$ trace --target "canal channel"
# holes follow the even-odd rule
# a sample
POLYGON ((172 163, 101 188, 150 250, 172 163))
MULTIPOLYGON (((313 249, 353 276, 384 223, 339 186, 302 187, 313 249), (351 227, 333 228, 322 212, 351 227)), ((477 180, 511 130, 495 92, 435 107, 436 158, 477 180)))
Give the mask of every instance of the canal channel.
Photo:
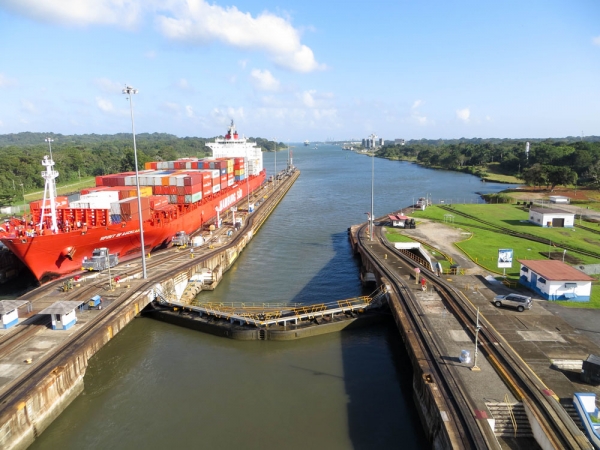
MULTIPOLYGON (((38 439, 31 448, 142 448, 149 449, 200 447, 215 449, 324 448, 331 449, 370 448, 420 448, 427 447, 412 397, 410 364, 392 320, 382 325, 291 342, 231 341, 140 317, 127 327, 90 361, 83 393, 38 439)), ((297 146, 293 150, 294 163, 303 173, 215 291, 199 294, 207 301, 232 301, 298 303, 321 303, 370 293, 362 289, 358 275, 358 263, 352 256, 346 230, 351 225, 365 221, 371 204, 371 158, 324 144, 317 148, 297 146)), ((426 195, 449 203, 481 201, 475 192, 495 192, 509 186, 481 182, 477 177, 451 172, 430 170, 410 163, 375 159, 374 208, 376 217, 399 209, 426 195)), ((274 154, 265 154, 265 165, 272 174, 275 167, 274 154)), ((277 153, 277 169, 284 168, 287 151, 277 153)))

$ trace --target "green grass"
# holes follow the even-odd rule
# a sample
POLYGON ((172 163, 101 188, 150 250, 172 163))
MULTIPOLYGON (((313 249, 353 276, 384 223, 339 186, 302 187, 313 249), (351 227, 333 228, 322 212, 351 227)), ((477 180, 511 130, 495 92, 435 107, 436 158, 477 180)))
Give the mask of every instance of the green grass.
POLYGON ((403 234, 401 230, 396 228, 385 227, 385 231, 386 229, 386 233, 385 235, 388 241, 393 243, 396 242, 415 242, 414 240, 407 236, 403 234))
MULTIPOLYGON (((432 206, 423 211, 418 210, 410 215, 416 218, 425 218, 442 222, 462 230, 465 234, 465 240, 454 244, 476 263, 490 272, 500 274, 504 272, 497 267, 498 248, 513 248, 514 267, 506 270, 506 276, 511 281, 518 281, 519 271, 518 259, 547 259, 549 250, 555 257, 562 256, 561 244, 583 249, 592 249, 600 253, 600 235, 576 228, 543 228, 526 222, 529 214, 513 205, 453 205, 453 209, 481 218, 495 225, 552 240, 552 246, 498 233, 493 226, 481 224, 474 220, 460 216, 437 206, 432 206)), ((581 308, 600 308, 600 289, 593 287, 590 302, 581 303, 575 302, 556 302, 565 306, 581 308)), ((564 261, 573 264, 598 264, 599 259, 567 251, 564 261)), ((595 287, 598 282, 592 282, 595 287)))

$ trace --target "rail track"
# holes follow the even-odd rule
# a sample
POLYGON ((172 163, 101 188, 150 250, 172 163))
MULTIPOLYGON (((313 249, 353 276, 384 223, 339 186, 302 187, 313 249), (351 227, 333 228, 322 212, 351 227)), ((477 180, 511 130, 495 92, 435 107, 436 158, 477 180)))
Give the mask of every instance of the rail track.
MULTIPOLYGON (((120 309, 124 308, 125 300, 139 297, 149 290, 169 274, 158 273, 136 285, 136 291, 130 295, 121 295, 107 306, 95 313, 82 328, 72 333, 71 337, 48 352, 32 364, 31 369, 0 388, 0 412, 13 400, 23 398, 30 386, 34 386, 56 368, 58 360, 69 351, 74 352, 85 343, 86 337, 94 333, 98 325, 111 314, 118 314, 120 309)), ((156 252, 147 262, 147 269, 159 268, 167 261, 172 265, 175 260, 182 259, 176 270, 183 271, 195 266, 203 259, 237 245, 244 236, 243 230, 248 229, 263 223, 299 175, 299 172, 293 172, 281 181, 283 192, 276 196, 269 196, 253 214, 249 215, 241 231, 234 234, 229 242, 191 258, 189 252, 179 252, 175 249, 167 249, 156 252)), ((36 334, 45 329, 50 321, 46 318, 33 316, 20 326, 0 339, 0 358, 12 351, 32 340, 36 334)), ((104 291, 110 282, 103 272, 96 280, 66 293, 61 300, 87 299, 100 291, 104 291)), ((19 299, 28 300, 34 305, 50 293, 60 289, 65 279, 63 278, 48 283, 23 295, 19 299)), ((118 272, 121 278, 134 277, 140 273, 141 269, 136 263, 136 267, 118 272)), ((262 196, 261 189, 255 196, 262 196)), ((245 197, 239 204, 246 202, 245 197)))
MULTIPOLYGON (((591 449, 593 448, 552 393, 481 313, 479 319, 479 348, 498 372, 512 392, 514 396, 529 407, 551 444, 556 448, 591 449)), ((470 404, 467 391, 451 367, 447 366, 442 358, 441 347, 437 337, 428 332, 429 327, 414 295, 396 269, 392 271, 388 269, 383 258, 358 239, 359 243, 386 277, 393 283, 396 290, 403 299, 416 330, 428 349, 439 381, 447 396, 453 403, 453 414, 457 421, 463 425, 470 435, 470 447, 478 448, 490 446, 483 427, 489 428, 488 424, 473 420, 473 408, 470 404)), ((461 292, 426 268, 421 266, 420 273, 439 294, 445 306, 462 324, 474 338, 477 309, 461 292)), ((381 245, 385 252, 395 254, 404 267, 403 274, 411 274, 416 263, 412 259, 401 253, 381 235, 377 227, 377 244, 381 245)), ((364 235, 366 224, 358 232, 364 235)))

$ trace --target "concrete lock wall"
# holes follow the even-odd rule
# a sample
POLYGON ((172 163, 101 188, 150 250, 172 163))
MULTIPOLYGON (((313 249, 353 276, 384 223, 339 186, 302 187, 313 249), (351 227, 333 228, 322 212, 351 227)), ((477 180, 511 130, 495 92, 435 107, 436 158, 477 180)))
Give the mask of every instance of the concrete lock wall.
POLYGON ((108 314, 90 335, 79 338, 71 345, 69 354, 60 358, 49 372, 45 370, 33 374, 22 387, 15 389, 15 396, 8 400, 0 417, 0 448, 7 450, 18 450, 27 448, 84 389, 83 381, 89 359, 130 322, 151 301, 153 296, 149 291, 135 296, 108 314))

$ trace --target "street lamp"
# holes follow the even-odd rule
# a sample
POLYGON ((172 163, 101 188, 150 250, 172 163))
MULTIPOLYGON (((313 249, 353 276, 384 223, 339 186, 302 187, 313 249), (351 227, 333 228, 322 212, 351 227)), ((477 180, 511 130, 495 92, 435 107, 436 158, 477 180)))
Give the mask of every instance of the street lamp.
POLYGON ((481 369, 477 366, 478 348, 478 335, 481 328, 479 324, 479 308, 477 308, 477 312, 475 330, 475 344, 474 359, 474 363, 472 367, 471 368, 472 371, 480 371, 481 369))
POLYGON ((143 279, 147 278, 144 237, 143 224, 143 217, 142 213, 140 189, 139 179, 138 164, 136 142, 135 136, 134 119, 132 103, 132 95, 138 93, 138 90, 128 86, 122 90, 122 94, 127 94, 130 105, 130 108, 132 127, 134 154, 135 172, 137 197, 140 234, 140 238, 142 251, 142 271, 143 279))
POLYGON ((22 186, 23 198, 23 204, 25 205, 26 202, 25 201, 24 185, 23 183, 20 183, 21 188, 22 186))
POLYGON ((375 153, 373 153, 371 157, 372 157, 372 170, 371 191, 371 203, 370 224, 370 239, 372 242, 373 238, 373 233, 374 211, 374 167, 375 153))
POLYGON ((276 181, 277 177, 277 163, 276 159, 277 153, 277 145, 276 138, 274 138, 275 145, 274 164, 274 174, 273 187, 275 188, 276 181))

